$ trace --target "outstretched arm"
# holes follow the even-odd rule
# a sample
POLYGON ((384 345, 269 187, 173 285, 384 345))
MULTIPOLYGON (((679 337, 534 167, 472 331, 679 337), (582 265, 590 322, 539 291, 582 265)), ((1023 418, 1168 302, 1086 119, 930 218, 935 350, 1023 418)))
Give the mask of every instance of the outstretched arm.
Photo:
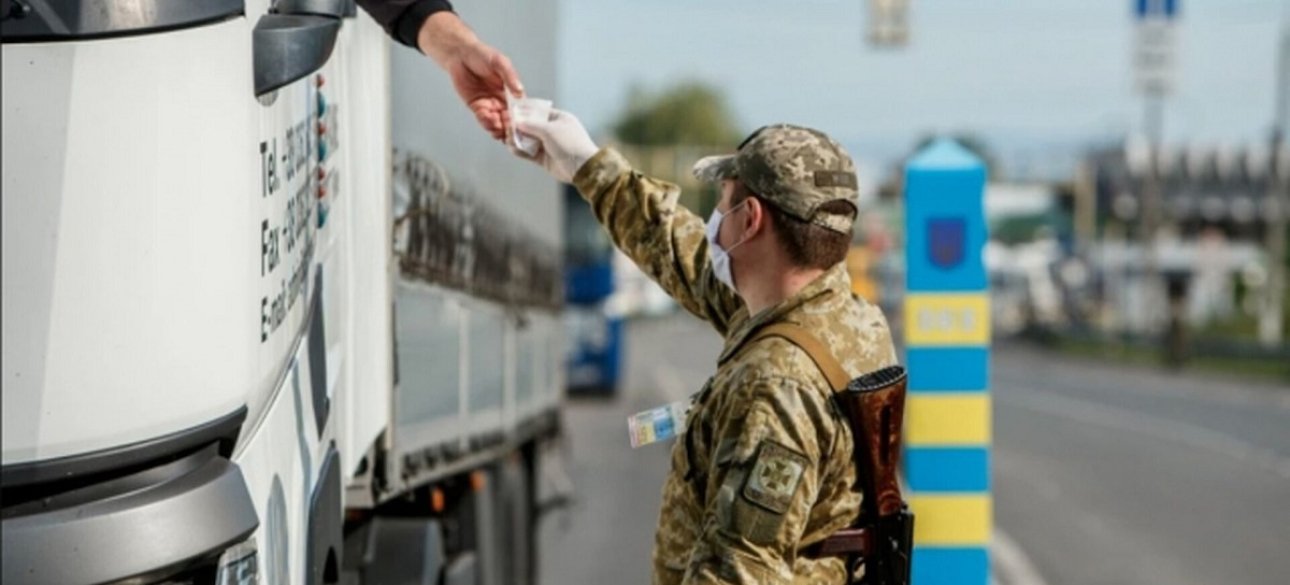
POLYGON ((567 112, 554 109, 549 119, 519 123, 518 131, 536 138, 542 143, 538 153, 532 156, 516 150, 517 155, 539 162, 557 180, 574 184, 591 206, 595 217, 607 230, 613 242, 670 295, 691 313, 710 322, 723 335, 727 332, 731 319, 744 305, 735 292, 716 279, 709 258, 704 222, 678 203, 680 188, 667 182, 647 177, 633 170, 625 158, 612 149, 599 150, 577 118, 567 112))
POLYGON ((744 305, 734 291, 717 280, 712 270, 703 220, 678 203, 680 188, 673 184, 646 176, 634 170, 625 158, 611 148, 599 152, 580 168, 573 181, 617 246, 684 308, 691 313, 709 322, 723 335, 727 332, 730 320, 744 305))
POLYGON ((523 85, 509 58, 480 39, 455 13, 447 0, 359 0, 359 4, 397 41, 418 50, 429 57, 448 73, 459 96, 475 116, 480 125, 496 139, 503 141, 509 121, 506 106, 507 88, 514 94, 523 95, 523 85))

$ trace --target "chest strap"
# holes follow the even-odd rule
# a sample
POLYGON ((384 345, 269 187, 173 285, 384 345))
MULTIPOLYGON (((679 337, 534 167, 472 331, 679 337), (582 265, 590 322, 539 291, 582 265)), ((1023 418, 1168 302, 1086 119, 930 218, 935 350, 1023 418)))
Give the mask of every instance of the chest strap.
MULTIPOLYGON (((804 327, 791 323, 781 322, 767 326, 755 334, 745 345, 751 345, 760 340, 772 337, 780 337, 802 349, 812 360, 824 376, 835 393, 845 392, 851 380, 830 349, 804 327)), ((853 566, 856 558, 869 558, 876 553, 873 531, 862 527, 853 527, 836 532, 828 536, 822 541, 809 546, 802 551, 805 556, 816 558, 841 555, 849 558, 847 566, 853 566)))
MULTIPOLYGON (((851 379, 829 349, 804 327, 789 322, 780 322, 763 327, 750 337, 745 339, 731 355, 737 355, 750 346, 761 340, 773 337, 781 337, 805 351, 826 378, 831 388, 836 392, 844 391, 851 379)), ((694 466, 695 458, 694 447, 692 442, 695 432, 686 432, 683 438, 688 468, 683 478, 691 483, 699 502, 706 502, 706 474, 694 466)))

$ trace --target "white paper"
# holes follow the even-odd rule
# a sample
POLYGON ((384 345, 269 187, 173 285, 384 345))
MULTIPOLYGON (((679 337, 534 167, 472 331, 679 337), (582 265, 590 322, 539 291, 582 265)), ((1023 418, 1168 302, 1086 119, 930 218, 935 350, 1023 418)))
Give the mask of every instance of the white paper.
POLYGON ((536 155, 540 146, 540 141, 533 137, 526 135, 516 130, 516 125, 526 122, 547 121, 554 103, 550 100, 535 98, 513 98, 508 94, 508 108, 512 125, 512 143, 517 148, 531 156, 536 155))

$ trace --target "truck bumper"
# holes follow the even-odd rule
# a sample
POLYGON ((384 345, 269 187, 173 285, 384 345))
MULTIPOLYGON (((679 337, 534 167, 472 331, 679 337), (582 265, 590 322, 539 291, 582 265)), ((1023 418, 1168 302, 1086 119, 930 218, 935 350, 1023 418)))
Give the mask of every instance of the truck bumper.
POLYGON ((258 527, 258 518, 240 468, 221 454, 218 442, 135 466, 121 472, 74 479, 74 485, 51 483, 6 487, 0 532, 3 565, 2 574, 4 583, 52 584, 107 583, 128 579, 141 583, 165 578, 200 565, 213 565, 224 549, 245 539, 258 527))

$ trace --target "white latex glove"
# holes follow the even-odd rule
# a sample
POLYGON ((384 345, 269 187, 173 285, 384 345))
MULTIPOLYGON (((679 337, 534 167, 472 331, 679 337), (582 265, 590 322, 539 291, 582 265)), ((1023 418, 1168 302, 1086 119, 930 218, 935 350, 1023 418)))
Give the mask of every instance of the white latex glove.
POLYGON ((599 149, 583 126, 576 117, 565 111, 553 109, 550 118, 546 121, 519 123, 516 128, 520 132, 541 141, 541 146, 536 155, 531 156, 511 146, 511 151, 522 158, 536 162, 545 168, 550 175, 561 182, 570 183, 577 172, 599 149))

